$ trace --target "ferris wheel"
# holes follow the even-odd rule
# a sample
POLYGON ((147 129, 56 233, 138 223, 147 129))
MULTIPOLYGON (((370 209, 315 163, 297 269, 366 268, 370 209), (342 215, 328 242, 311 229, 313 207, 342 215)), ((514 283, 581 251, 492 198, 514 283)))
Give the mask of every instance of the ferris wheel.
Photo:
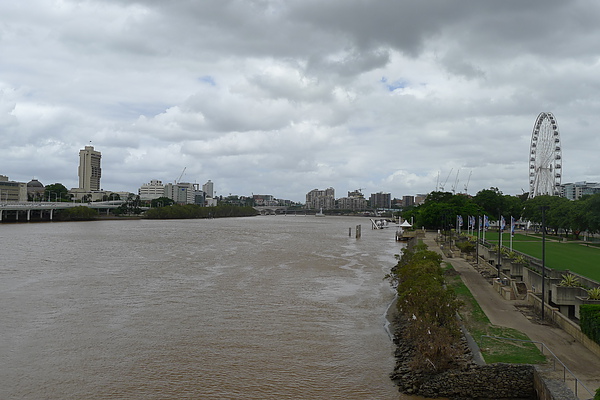
POLYGON ((532 133, 530 149, 529 170, 529 178, 530 186, 529 197, 532 198, 538 195, 559 195, 560 191, 562 168, 562 159, 560 137, 557 123, 553 114, 549 112, 541 112, 537 118, 532 133))

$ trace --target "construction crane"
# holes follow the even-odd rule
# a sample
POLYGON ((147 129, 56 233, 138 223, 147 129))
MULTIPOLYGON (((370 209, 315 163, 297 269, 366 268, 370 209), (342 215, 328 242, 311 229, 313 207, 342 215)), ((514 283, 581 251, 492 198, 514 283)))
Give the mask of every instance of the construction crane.
POLYGON ((446 179, 442 185, 440 185, 440 192, 444 192, 444 189, 447 182, 453 170, 453 168, 452 168, 449 173, 446 179))
POLYGON ((451 190, 454 195, 457 185, 458 187, 459 177, 460 168, 458 168, 455 181, 453 186, 451 190))
POLYGON ((465 194, 468 194, 468 187, 470 180, 472 172, 472 169, 469 174, 469 176, 467 181, 464 187, 464 190, 465 194))
POLYGON ((185 172, 187 167, 184 167, 184 168, 178 179, 175 180, 175 183, 180 183, 183 176, 185 172))

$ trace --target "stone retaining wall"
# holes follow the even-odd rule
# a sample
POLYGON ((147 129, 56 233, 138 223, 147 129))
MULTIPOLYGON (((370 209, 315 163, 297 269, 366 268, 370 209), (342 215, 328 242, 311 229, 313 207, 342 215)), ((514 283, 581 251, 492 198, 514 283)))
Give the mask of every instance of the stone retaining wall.
POLYGON ((453 399, 535 399, 534 376, 534 369, 532 365, 498 363, 482 366, 476 366, 464 371, 450 371, 437 375, 430 380, 423 383, 418 392, 419 396, 431 398, 440 397, 445 397, 453 399))

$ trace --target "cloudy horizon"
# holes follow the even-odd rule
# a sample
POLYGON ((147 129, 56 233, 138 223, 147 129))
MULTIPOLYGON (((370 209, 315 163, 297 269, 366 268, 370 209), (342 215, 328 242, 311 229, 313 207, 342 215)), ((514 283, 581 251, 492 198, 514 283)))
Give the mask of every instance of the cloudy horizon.
POLYGON ((102 153, 102 189, 133 192, 152 179, 173 183, 186 168, 182 181, 202 183, 212 179, 218 196, 262 194, 303 202, 309 190, 334 187, 338 198, 361 187, 363 193, 389 192, 394 197, 428 193, 443 185, 446 191, 474 193, 495 186, 507 195, 529 191, 528 162, 532 128, 539 112, 553 112, 560 128, 563 160, 562 182, 600 181, 594 150, 598 148, 600 65, 600 2, 551 0, 487 2, 472 0, 447 1, 281 0, 128 1, 124 0, 52 1, 30 0, 0 4, 0 174, 18 181, 40 180, 44 184, 61 183, 70 189, 77 186, 78 151, 91 144, 102 153))

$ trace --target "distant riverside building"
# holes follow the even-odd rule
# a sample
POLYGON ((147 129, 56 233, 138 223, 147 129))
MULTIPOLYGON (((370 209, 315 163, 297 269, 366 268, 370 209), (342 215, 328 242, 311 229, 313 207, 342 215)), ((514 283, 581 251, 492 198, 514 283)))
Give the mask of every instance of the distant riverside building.
POLYGON ((165 196, 165 185, 159 180, 151 180, 150 182, 143 185, 138 189, 138 193, 140 197, 140 200, 151 200, 165 196))
POLYGON ((415 204, 415 197, 413 196, 407 195, 409 196, 403 196, 402 199, 402 207, 407 207, 414 206, 415 204))
POLYGON ((169 183, 165 185, 163 195, 171 199, 177 204, 196 204, 203 205, 205 196, 204 192, 199 189, 199 184, 193 183, 178 182, 180 183, 169 183))
POLYGON ((86 192, 98 191, 100 190, 101 168, 101 154, 99 151, 95 151, 93 146, 85 146, 85 148, 79 151, 80 160, 78 172, 79 180, 79 189, 86 192))
POLYGON ((253 202, 255 206, 275 206, 279 205, 279 202, 271 195, 252 195, 253 202))
POLYGON ((427 194, 417 194, 414 199, 415 205, 420 205, 424 204, 427 197, 427 194))
POLYGON ((213 198, 214 196, 214 185, 212 181, 210 180, 209 180, 203 185, 202 186, 202 190, 208 197, 213 198))
POLYGON ((337 204, 337 208, 343 210, 363 211, 367 209, 367 201, 362 193, 358 190, 352 192, 348 192, 348 197, 338 199, 337 204))
POLYGON ((391 195, 392 194, 388 193, 378 192, 380 193, 375 193, 371 194, 370 199, 370 204, 372 208, 377 208, 390 209, 391 207, 391 195))
POLYGON ((10 181, 8 177, 4 175, 0 175, 0 203, 7 202, 27 202, 27 184, 23 182, 10 181))
POLYGON ((306 194, 306 203, 305 207, 308 209, 335 209, 335 189, 331 187, 325 190, 314 189, 306 194))
POLYGON ((591 195, 595 194, 600 193, 600 184, 598 183, 582 181, 583 182, 568 183, 560 185, 560 195, 570 200, 576 200, 580 198, 585 195, 591 195))
POLYGON ((32 179, 31 181, 27 183, 27 195, 29 199, 34 200, 43 200, 45 192, 45 188, 43 184, 38 180, 36 179, 32 179))

